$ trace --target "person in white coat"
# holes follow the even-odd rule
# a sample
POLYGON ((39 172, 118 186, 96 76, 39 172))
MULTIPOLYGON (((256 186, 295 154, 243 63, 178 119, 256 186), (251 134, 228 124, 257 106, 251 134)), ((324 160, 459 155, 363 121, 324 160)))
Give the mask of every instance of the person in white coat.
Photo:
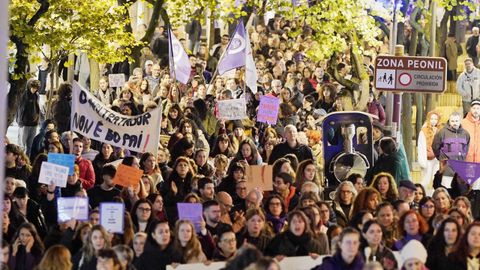
POLYGON ((466 115, 470 110, 470 104, 472 100, 480 98, 480 69, 476 68, 471 58, 467 58, 464 60, 465 66, 465 71, 461 73, 461 74, 457 80, 457 91, 462 97, 463 114, 466 115))
POLYGON ((434 111, 432 111, 427 114, 426 120, 420 132, 418 137, 417 148, 418 162, 421 168, 421 183, 425 189, 431 188, 432 181, 435 174, 439 168, 439 162, 436 158, 433 152, 432 147, 432 143, 435 135, 440 128, 439 123, 441 117, 439 113, 434 111))

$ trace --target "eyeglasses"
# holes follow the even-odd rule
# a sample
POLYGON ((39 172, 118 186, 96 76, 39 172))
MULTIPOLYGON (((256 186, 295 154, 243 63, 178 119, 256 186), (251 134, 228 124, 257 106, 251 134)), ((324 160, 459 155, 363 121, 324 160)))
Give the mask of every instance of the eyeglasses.
POLYGON ((223 205, 227 208, 233 208, 234 206, 235 205, 231 205, 223 203, 221 204, 223 205))
POLYGON ((271 202, 268 204, 271 206, 281 206, 281 203, 277 203, 271 202))
POLYGON ((432 208, 436 208, 435 207, 434 205, 430 205, 424 204, 426 205, 422 205, 422 208, 430 208, 428 209, 432 208))
POLYGON ((221 240, 226 243, 232 243, 236 242, 236 238, 232 238, 228 239, 229 238, 221 240))
POLYGON ((151 208, 146 208, 140 207, 136 209, 144 212, 150 212, 151 210, 151 208))
POLYGON ((341 194, 342 193, 348 194, 353 192, 350 190, 340 190, 341 194))

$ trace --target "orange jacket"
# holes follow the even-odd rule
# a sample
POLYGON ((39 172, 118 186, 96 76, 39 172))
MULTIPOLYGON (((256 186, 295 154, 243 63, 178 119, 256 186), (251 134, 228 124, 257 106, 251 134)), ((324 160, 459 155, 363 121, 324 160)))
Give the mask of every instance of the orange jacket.
POLYGON ((466 159, 466 161, 473 162, 480 162, 480 120, 475 121, 471 112, 469 112, 466 117, 462 120, 461 125, 469 134, 470 136, 470 141, 468 153, 466 159))

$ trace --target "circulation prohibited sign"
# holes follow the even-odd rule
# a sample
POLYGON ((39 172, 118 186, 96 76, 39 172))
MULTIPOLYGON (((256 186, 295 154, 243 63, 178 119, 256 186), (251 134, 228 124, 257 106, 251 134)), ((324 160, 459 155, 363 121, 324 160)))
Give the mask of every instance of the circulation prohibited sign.
POLYGON ((446 88, 446 74, 447 62, 444 58, 436 57, 401 57, 385 55, 380 55, 376 57, 375 66, 375 78, 374 85, 377 90, 384 91, 414 92, 431 93, 442 93, 446 88))

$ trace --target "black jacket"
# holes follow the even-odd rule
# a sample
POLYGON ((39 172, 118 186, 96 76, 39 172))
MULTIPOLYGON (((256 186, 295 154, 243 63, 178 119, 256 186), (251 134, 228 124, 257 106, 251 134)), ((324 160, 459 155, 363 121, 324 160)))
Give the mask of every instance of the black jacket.
POLYGON ((161 250, 159 246, 155 243, 147 242, 145 246, 145 249, 141 256, 138 259, 135 266, 137 269, 146 270, 165 270, 167 265, 174 263, 184 263, 184 260, 182 254, 176 250, 173 245, 173 241, 172 240, 165 250, 161 250))
POLYGON ((40 116, 40 107, 38 97, 38 93, 31 93, 31 91, 27 89, 23 94, 20 100, 20 102, 17 110, 16 119, 17 122, 20 127, 27 126, 36 126, 39 124, 40 116))
POLYGON ((276 145, 272 151, 268 161, 268 164, 272 164, 278 159, 283 157, 288 154, 293 154, 297 157, 299 162, 301 162, 308 159, 314 160, 312 150, 307 146, 299 143, 298 142, 296 147, 295 148, 291 148, 288 144, 287 142, 283 142, 276 145))
POLYGON ((285 232, 281 233, 272 239, 269 244, 265 252, 267 256, 273 257, 278 255, 291 256, 307 256, 311 253, 316 253, 321 255, 326 252, 322 251, 321 245, 317 240, 310 236, 306 234, 299 237, 288 231, 285 232))

